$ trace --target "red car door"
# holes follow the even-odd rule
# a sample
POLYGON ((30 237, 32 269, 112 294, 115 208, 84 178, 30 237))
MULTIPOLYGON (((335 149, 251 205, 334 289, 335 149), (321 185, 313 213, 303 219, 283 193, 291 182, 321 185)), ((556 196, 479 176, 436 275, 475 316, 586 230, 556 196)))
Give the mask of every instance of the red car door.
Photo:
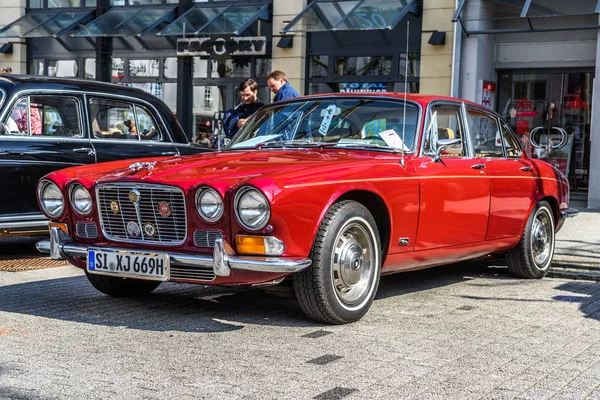
POLYGON ((460 245, 484 241, 488 222, 490 198, 490 185, 484 164, 469 156, 469 143, 465 138, 460 104, 443 103, 430 107, 421 157, 416 160, 416 168, 420 184, 420 212, 415 250, 421 250, 460 245), (436 161, 434 156, 438 139, 461 139, 461 143, 446 151, 442 151, 440 159, 436 161))

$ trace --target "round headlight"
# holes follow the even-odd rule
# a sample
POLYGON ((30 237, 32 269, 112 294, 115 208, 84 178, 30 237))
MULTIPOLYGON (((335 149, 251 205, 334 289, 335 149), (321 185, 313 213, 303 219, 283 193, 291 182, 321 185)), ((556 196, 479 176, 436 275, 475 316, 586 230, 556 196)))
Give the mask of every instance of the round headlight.
POLYGON ((91 212, 92 208, 92 200, 91 196, 89 192, 83 185, 77 184, 71 188, 70 197, 71 203, 76 212, 83 215, 87 215, 91 212))
POLYGON ((236 195, 235 204, 236 215, 241 225, 250 230, 257 230, 263 228, 268 222, 270 218, 270 208, 268 200, 266 198, 261 192, 254 188, 250 187, 241 188, 236 195))
POLYGON ((218 192, 211 188, 204 187, 199 189, 196 194, 196 207, 199 214, 202 218, 208 222, 215 222, 219 220, 223 214, 224 208, 223 202, 218 192))
POLYGON ((44 212, 50 217, 56 217, 60 215, 63 211, 65 202, 62 194, 58 186, 50 181, 43 181, 39 187, 39 196, 41 205, 44 212))

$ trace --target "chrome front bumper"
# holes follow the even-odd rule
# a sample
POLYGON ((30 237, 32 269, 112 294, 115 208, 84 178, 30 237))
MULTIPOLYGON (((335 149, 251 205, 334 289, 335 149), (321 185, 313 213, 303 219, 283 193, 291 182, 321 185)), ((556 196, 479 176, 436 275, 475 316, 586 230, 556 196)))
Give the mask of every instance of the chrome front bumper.
MULTIPOLYGON (((293 273, 303 270, 311 265, 311 260, 298 257, 285 257, 287 258, 248 256, 236 256, 229 244, 222 239, 216 239, 212 256, 165 252, 170 258, 172 264, 191 267, 197 267, 212 268, 216 276, 229 276, 232 270, 251 271, 270 273, 293 273)), ((69 256, 80 257, 87 257, 88 247, 75 244, 69 236, 57 227, 53 227, 50 231, 50 240, 39 241, 36 246, 39 251, 50 255, 52 259, 61 260, 69 256)), ((106 248, 107 251, 139 251, 132 249, 106 248)), ((102 250, 102 248, 93 247, 102 250)))

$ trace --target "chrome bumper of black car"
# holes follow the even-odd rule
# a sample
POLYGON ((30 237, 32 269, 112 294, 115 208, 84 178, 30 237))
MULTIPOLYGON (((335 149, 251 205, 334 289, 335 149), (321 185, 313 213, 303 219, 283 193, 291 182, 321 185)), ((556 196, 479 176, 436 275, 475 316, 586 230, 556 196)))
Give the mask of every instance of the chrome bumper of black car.
POLYGON ((571 218, 575 217, 579 214, 579 210, 577 209, 572 208, 569 208, 561 210, 560 215, 561 213, 561 218, 571 218))
MULTIPOLYGON (((187 267, 194 267, 211 268, 216 276, 229 276, 232 270, 251 271, 270 273, 293 273, 303 270, 311 265, 311 259, 295 257, 278 258, 278 257, 237 256, 226 241, 220 238, 215 241, 213 255, 200 255, 165 252, 169 257, 172 264, 187 267)), ((88 247, 73 243, 72 239, 56 226, 50 230, 50 240, 39 241, 36 246, 39 251, 50 255, 52 259, 60 260, 69 256, 78 257, 87 257, 88 247)), ((126 248, 121 249, 110 248, 110 250, 134 251, 126 248)))
POLYGON ((11 215, 0 217, 0 236, 30 236, 48 234, 48 220, 41 214, 27 213, 29 214, 11 215))

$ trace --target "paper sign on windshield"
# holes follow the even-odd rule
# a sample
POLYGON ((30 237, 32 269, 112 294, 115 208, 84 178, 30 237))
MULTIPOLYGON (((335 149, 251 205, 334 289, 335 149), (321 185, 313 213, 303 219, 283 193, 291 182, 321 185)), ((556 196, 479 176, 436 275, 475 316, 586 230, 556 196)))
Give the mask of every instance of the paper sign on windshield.
POLYGON ((399 136, 394 129, 391 129, 380 132, 379 135, 382 139, 389 147, 396 148, 401 148, 405 151, 409 150, 404 144, 402 140, 399 136))
POLYGON ((337 108, 335 104, 330 105, 326 108, 325 113, 319 129, 319 133, 325 136, 327 133, 329 129, 329 127, 336 112, 337 108))

